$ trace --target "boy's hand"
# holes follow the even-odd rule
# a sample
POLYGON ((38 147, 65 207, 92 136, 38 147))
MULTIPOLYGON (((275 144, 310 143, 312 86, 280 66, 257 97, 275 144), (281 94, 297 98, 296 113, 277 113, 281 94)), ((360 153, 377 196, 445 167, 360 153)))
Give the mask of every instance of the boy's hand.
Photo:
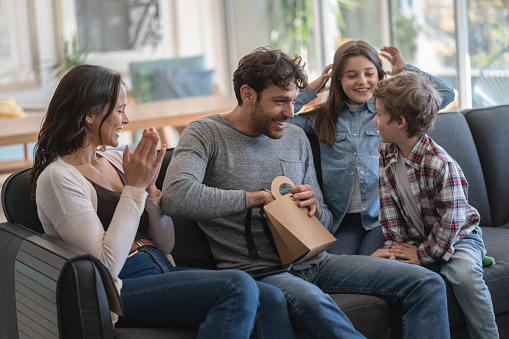
POLYGON ((419 260, 418 257, 417 251, 417 247, 407 243, 403 243, 401 246, 397 245, 391 247, 390 252, 398 258, 402 259, 404 260, 400 260, 401 262, 406 263, 418 265, 421 265, 419 260))
POLYGON ((395 260, 396 258, 396 256, 390 252, 391 251, 387 248, 382 248, 375 251, 375 252, 370 255, 376 257, 391 259, 389 260, 395 260))
POLYGON ((316 94, 317 94, 326 90, 328 90, 328 87, 326 87, 326 83, 328 82, 332 75, 331 70, 333 65, 331 64, 327 66, 326 66, 323 71, 319 78, 309 83, 309 85, 313 90, 316 94))
POLYGON ((407 64, 407 63, 401 55, 399 49, 393 46, 388 46, 390 47, 384 47, 380 50, 383 52, 382 55, 391 62, 392 66, 393 66, 392 71, 387 71, 387 74, 394 75, 400 73, 407 64))
POLYGON ((303 185, 295 186, 291 188, 291 193, 293 193, 293 198, 296 200, 300 200, 298 204, 299 207, 305 207, 309 209, 308 217, 315 215, 318 220, 322 217, 322 210, 320 204, 319 204, 314 191, 311 185, 307 184, 303 185))

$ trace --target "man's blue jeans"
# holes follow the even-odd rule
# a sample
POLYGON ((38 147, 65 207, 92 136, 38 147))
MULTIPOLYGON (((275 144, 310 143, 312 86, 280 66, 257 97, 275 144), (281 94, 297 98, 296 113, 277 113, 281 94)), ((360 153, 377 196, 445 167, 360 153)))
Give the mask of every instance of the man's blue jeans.
POLYGON ((212 271, 208 270, 197 270, 173 267, 161 251, 150 247, 145 247, 132 257, 128 258, 119 276, 123 283, 121 295, 125 310, 125 317, 120 318, 116 326, 123 327, 188 328, 199 328, 198 338, 249 338, 253 330, 256 318, 258 336, 264 338, 294 338, 284 295, 280 290, 268 284, 254 281, 247 273, 237 270, 212 271))
POLYGON ((450 338, 445 283, 439 275, 423 267, 405 264, 396 261, 367 256, 341 255, 326 254, 326 259, 319 264, 308 269, 297 272, 297 276, 287 273, 267 277, 262 280, 278 287, 285 293, 293 325, 313 338, 362 338, 362 335, 354 330, 351 323, 327 293, 353 293, 374 295, 387 301, 392 305, 402 305, 403 338, 450 338))

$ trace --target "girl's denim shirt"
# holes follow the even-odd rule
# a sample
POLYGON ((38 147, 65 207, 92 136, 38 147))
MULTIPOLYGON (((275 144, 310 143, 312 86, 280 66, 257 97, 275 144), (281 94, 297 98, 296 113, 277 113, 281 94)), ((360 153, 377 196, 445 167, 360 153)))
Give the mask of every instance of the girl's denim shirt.
MULTIPOLYGON (((332 146, 320 141, 320 149, 322 173, 322 190, 325 202, 334 217, 330 233, 335 234, 345 214, 351 200, 356 171, 359 176, 362 203, 361 210, 361 218, 364 229, 369 230, 379 226, 379 188, 378 184, 379 172, 379 164, 378 147, 381 140, 373 121, 377 113, 373 99, 372 99, 353 110, 347 102, 342 107, 336 126, 336 138, 332 146)), ((448 105, 454 98, 454 91, 441 80, 429 74, 425 73, 433 80, 443 99, 442 108, 448 105)), ((314 127, 316 116, 304 116, 296 114, 289 122, 303 128, 306 133, 315 135, 314 127)), ((316 95, 309 86, 298 97, 295 104, 295 112, 299 111, 303 105, 315 99, 316 95)), ((403 70, 423 72, 414 66, 408 64, 403 70)))

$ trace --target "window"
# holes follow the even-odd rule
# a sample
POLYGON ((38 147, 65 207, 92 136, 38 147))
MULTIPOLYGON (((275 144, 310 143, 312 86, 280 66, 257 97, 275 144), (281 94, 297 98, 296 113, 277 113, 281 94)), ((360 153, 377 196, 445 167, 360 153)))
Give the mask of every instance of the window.
POLYGON ((104 52, 124 50, 133 50, 145 47, 157 48, 161 41, 161 28, 159 24, 159 5, 157 0, 138 0, 124 1, 102 0, 76 0, 75 3, 78 33, 78 40, 82 51, 88 49, 94 52, 104 52))
POLYGON ((472 101, 473 107, 484 107, 505 104, 509 104, 509 2, 500 0, 496 1, 476 0, 468 0, 468 42, 472 73, 472 101))
POLYGON ((425 71, 432 72, 456 90, 456 100, 447 108, 459 110, 472 107, 491 106, 509 103, 509 12, 509 2, 501 0, 472 0, 464 1, 442 0, 390 0, 391 34, 393 43, 403 51, 406 59, 425 71))
POLYGON ((361 40, 365 41, 379 49, 384 45, 383 39, 384 41, 382 26, 382 10, 381 1, 359 0, 354 2, 354 5, 349 7, 340 7, 339 9, 345 23, 340 27, 341 35, 341 40, 346 39, 361 40))
POLYGON ((282 50, 286 53, 301 55, 306 62, 308 67, 310 62, 308 53, 313 45, 313 40, 317 35, 313 22, 314 9, 312 0, 302 0, 279 1, 261 0, 257 1, 247 0, 226 0, 227 23, 227 33, 231 73, 236 69, 239 60, 245 55, 260 47, 270 46, 282 50))
POLYGON ((129 62, 134 61, 170 57, 175 55, 174 37, 175 27, 171 18, 173 1, 151 0, 57 0, 60 23, 60 35, 62 50, 65 41, 68 45, 77 40, 77 48, 81 53, 88 52, 87 62, 98 64, 116 69, 127 75, 129 62))
MULTIPOLYGON (((431 73, 441 79, 452 88, 457 89, 457 80, 456 26, 453 0, 426 0, 408 1, 392 0, 390 4, 391 39, 393 44, 399 48, 406 61, 415 65, 424 71, 431 73)), ((445 109, 458 109, 458 96, 455 100, 445 109)))

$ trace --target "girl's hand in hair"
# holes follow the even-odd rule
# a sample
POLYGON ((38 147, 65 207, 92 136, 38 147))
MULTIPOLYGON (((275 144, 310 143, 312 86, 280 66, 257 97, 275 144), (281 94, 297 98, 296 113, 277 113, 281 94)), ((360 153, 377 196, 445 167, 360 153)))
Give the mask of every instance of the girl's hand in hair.
POLYGON ((155 179, 158 175, 165 152, 164 150, 157 155, 157 148, 159 141, 159 136, 156 131, 151 128, 150 130, 144 130, 143 135, 134 152, 127 145, 123 155, 123 166, 126 179, 126 185, 132 186, 143 190, 152 189, 148 187, 155 184, 155 179))
POLYGON ((329 89, 326 85, 330 78, 331 78, 332 74, 331 70, 333 65, 331 64, 327 66, 326 66, 323 71, 319 78, 309 83, 309 85, 313 90, 316 94, 325 91, 329 89))
POLYGON ((388 46, 390 47, 384 47, 380 50, 385 53, 381 53, 386 59, 390 61, 393 66, 392 71, 387 71, 387 74, 394 75, 400 73, 407 64, 407 63, 401 55, 399 49, 393 46, 388 46))

